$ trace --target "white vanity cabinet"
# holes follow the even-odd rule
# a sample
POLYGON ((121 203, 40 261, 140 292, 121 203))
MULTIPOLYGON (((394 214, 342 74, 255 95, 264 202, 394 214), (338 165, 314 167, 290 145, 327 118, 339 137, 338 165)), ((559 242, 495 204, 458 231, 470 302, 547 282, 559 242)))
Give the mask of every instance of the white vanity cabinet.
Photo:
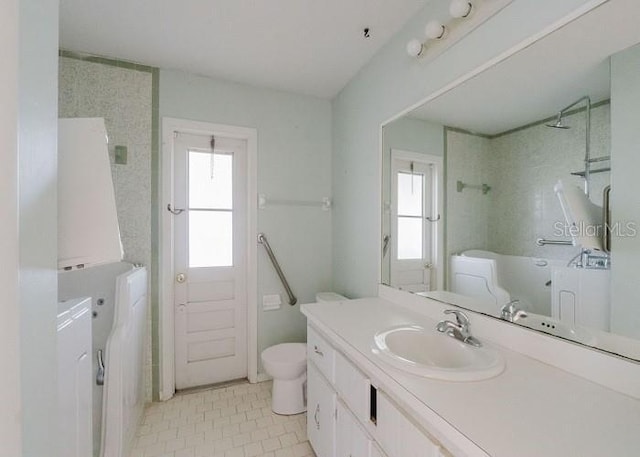
POLYGON ((336 430, 336 393, 312 363, 308 363, 307 380, 307 433, 309 441, 315 452, 317 457, 333 457, 335 454, 336 430))
POLYGON ((441 457, 440 447, 435 444, 410 421, 391 401, 384 393, 378 391, 377 400, 377 439, 381 446, 390 456, 415 457, 441 457))
POLYGON ((309 326, 308 333, 307 430, 309 441, 318 457, 439 457, 448 455, 408 418, 406 414, 382 391, 372 386, 369 377, 349 359, 340 352, 316 330, 309 326))
POLYGON ((347 408, 341 400, 338 400, 336 411, 336 457, 370 457, 370 450, 372 445, 372 441, 357 420, 347 408))

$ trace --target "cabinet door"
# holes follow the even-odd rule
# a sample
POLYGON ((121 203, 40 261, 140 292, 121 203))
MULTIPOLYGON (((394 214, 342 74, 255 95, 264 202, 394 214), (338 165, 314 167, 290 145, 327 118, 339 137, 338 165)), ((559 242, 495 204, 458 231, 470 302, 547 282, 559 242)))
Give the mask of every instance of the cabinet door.
POLYGON ((386 457, 386 455, 380 449, 377 445, 372 443, 371 448, 370 457, 386 457))
POLYGON ((334 383, 334 367, 335 351, 328 341, 324 338, 309 325, 307 328, 307 360, 313 362, 320 372, 330 383, 334 383))
POLYGON ((441 457, 440 448, 433 442, 403 414, 399 408, 384 394, 378 390, 377 401, 377 416, 376 439, 389 457, 441 457))
POLYGON ((358 369, 345 357, 341 354, 336 352, 335 359, 335 384, 336 390, 341 398, 349 409, 360 421, 365 422, 369 420, 370 412, 369 402, 370 396, 370 383, 367 377, 358 369))
POLYGON ((308 363, 307 398, 307 433, 309 441, 317 457, 334 457, 335 453, 336 411, 336 395, 332 388, 313 365, 314 364, 308 363))
POLYGON ((370 453, 371 441, 367 435, 362 429, 355 418, 339 399, 337 403, 336 438, 336 457, 370 457, 370 453))

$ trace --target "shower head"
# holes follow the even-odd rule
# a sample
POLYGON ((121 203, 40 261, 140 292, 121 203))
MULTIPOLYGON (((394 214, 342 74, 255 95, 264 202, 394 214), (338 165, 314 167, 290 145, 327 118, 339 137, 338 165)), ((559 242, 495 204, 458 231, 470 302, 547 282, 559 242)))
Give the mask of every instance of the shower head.
POLYGON ((570 127, 563 124, 563 119, 562 112, 558 114, 556 121, 554 124, 546 124, 547 127, 559 129, 569 129, 570 127))

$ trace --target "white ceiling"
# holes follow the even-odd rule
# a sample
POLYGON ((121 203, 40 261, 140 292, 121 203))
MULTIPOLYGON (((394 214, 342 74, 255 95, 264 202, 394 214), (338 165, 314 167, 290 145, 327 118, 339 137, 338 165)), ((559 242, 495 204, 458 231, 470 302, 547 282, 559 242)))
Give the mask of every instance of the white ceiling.
POLYGON ((193 73, 259 86, 329 98, 337 94, 357 72, 428 0, 107 0, 61 0, 60 21, 60 41, 63 49, 116 58, 168 69, 180 69, 193 73), (363 38, 363 27, 371 27, 370 39, 363 38))
POLYGON ((593 101, 608 99, 610 92, 609 56, 626 48, 640 42, 640 28, 636 22, 640 14, 640 0, 615 0, 576 20, 492 68, 412 112, 410 116, 468 130, 477 133, 493 135, 555 115, 558 111, 584 95, 590 95, 593 101))

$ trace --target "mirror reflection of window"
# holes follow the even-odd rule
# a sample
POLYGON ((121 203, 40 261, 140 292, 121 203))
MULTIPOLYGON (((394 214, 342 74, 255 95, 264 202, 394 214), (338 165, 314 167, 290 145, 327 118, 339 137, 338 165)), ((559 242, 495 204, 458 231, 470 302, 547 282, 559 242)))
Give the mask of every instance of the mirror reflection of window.
POLYGON ((437 171, 431 156, 407 151, 393 150, 391 156, 392 180, 390 208, 391 222, 390 226, 392 245, 390 251, 390 274, 389 281, 392 286, 413 292, 426 292, 434 289, 437 282, 438 269, 437 260, 438 228, 436 215, 439 197, 437 171))
POLYGON ((400 260, 415 259, 422 259, 423 255, 424 221, 423 223, 424 211, 424 175, 415 173, 411 174, 403 171, 397 174, 398 186, 398 211, 397 222, 398 226, 397 247, 397 257, 400 260))

